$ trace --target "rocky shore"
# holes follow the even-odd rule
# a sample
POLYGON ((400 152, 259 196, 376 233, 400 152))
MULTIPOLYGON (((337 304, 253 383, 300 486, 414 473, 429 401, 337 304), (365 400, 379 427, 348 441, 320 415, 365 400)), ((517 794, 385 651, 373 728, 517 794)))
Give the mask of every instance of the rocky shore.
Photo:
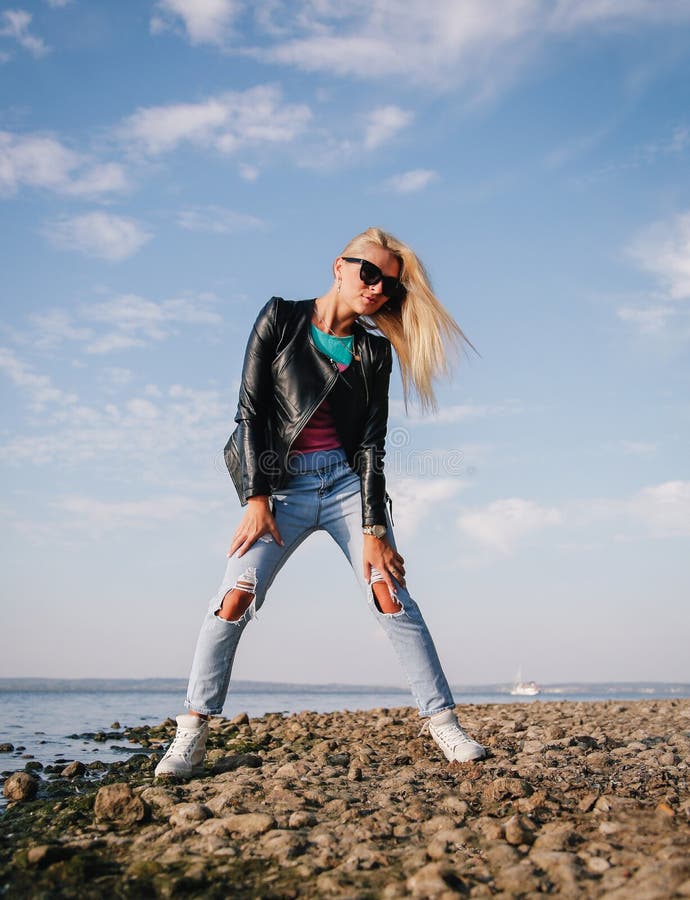
POLYGON ((0 897, 399 898, 536 898, 546 894, 565 897, 646 900, 690 897, 690 700, 583 703, 563 702, 458 707, 460 723, 489 749, 489 758, 476 764, 448 764, 427 734, 419 736, 420 720, 410 707, 351 713, 244 716, 213 720, 205 774, 188 783, 154 781, 152 770, 175 729, 171 719, 155 727, 126 729, 117 736, 143 744, 146 751, 96 772, 77 763, 46 775, 34 769, 7 777, 2 788, 10 804, 0 818, 0 897))

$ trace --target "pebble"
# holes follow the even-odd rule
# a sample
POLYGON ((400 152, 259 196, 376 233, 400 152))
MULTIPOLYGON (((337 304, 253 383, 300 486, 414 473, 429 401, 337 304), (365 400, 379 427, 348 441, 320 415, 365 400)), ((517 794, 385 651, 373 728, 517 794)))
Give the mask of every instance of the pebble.
POLYGON ((0 855, 8 896, 50 896, 58 873, 66 895, 81 890, 80 873, 94 866, 100 890, 106 896, 210 896, 212 886, 241 884, 245 895, 301 900, 314 897, 357 898, 536 898, 547 894, 580 900, 638 900, 690 896, 690 801, 688 797, 688 765, 690 761, 690 699, 664 702, 580 702, 464 707, 458 713, 463 726, 491 749, 487 760, 467 766, 450 765, 427 736, 420 737, 416 711, 406 708, 343 713, 270 714, 254 720, 243 713, 230 720, 214 717, 209 732, 209 752, 205 773, 192 781, 161 785, 153 782, 153 769, 176 726, 172 719, 154 727, 126 729, 121 737, 147 742, 152 756, 109 766, 106 777, 118 782, 99 787, 90 780, 64 774, 69 759, 54 768, 55 781, 36 782, 48 799, 13 807, 11 825, 0 817, 0 855), (93 856, 94 841, 103 845, 93 856), (93 815, 88 803, 96 795, 93 815))

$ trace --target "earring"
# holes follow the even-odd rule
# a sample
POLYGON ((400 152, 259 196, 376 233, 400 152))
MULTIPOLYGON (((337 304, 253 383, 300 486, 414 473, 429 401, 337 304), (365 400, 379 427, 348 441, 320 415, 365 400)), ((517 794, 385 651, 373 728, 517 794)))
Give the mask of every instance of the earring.
POLYGON ((337 294, 339 295, 340 293, 342 281, 342 280, 339 276, 337 283, 337 294))

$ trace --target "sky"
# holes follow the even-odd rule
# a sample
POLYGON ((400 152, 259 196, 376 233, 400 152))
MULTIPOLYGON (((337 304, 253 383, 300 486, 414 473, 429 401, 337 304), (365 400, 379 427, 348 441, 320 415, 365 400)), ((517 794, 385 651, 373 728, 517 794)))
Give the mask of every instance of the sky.
MULTIPOLYGON (((245 338, 268 297, 310 298, 330 288, 332 262, 354 233, 378 224, 412 245, 429 269, 436 292, 479 352, 459 353, 451 379, 439 385, 436 415, 404 407, 399 372, 393 372, 387 463, 397 542, 406 562, 409 589, 423 610, 451 683, 511 682, 517 671, 544 684, 572 681, 690 681, 690 465, 690 5, 684 0, 357 0, 145 0, 14 0, 0 4, 0 342, 2 517, 0 676, 183 677, 188 674, 198 627, 225 570, 227 548, 242 512, 221 454, 233 424, 245 338)), ((315 534, 286 565, 239 646, 235 678, 309 683, 404 684, 403 674, 337 546, 315 534)))

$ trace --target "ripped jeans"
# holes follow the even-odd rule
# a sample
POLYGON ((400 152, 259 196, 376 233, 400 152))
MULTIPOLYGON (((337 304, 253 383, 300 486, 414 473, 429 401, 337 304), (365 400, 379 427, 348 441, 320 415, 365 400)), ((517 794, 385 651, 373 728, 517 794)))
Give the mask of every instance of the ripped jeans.
MULTIPOLYGON (((313 532, 323 529, 332 536, 349 561, 373 613, 388 636, 405 672, 421 716, 427 716, 454 706, 454 701, 429 632, 419 609, 405 588, 399 585, 395 597, 401 609, 394 613, 381 613, 375 601, 373 589, 363 577, 360 480, 347 463, 344 452, 340 449, 304 454, 299 460, 299 472, 291 477, 286 489, 273 495, 275 520, 285 545, 279 546, 269 534, 261 538, 240 558, 230 557, 224 578, 206 613, 196 647, 185 705, 196 712, 208 715, 221 714, 227 693, 235 654, 242 632, 263 604, 267 592, 280 569, 302 542, 313 532), (238 620, 232 622, 217 615, 226 593, 236 587, 253 592, 252 604, 238 620)), ((380 574, 373 568, 371 582, 380 580, 380 574)), ((388 539, 394 543, 390 520, 388 539)))

